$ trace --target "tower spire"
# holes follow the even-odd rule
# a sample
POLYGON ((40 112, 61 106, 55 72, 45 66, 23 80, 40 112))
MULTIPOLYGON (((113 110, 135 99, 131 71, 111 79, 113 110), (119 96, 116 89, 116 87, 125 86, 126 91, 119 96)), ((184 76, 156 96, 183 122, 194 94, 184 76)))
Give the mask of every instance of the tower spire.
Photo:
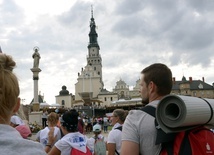
POLYGON ((91 18, 93 18, 93 5, 91 5, 91 18))
POLYGON ((96 31, 96 27, 95 20, 93 17, 93 7, 91 4, 91 17, 90 26, 89 39, 89 43, 88 48, 93 47, 98 47, 99 49, 98 40, 97 42, 98 35, 96 31))

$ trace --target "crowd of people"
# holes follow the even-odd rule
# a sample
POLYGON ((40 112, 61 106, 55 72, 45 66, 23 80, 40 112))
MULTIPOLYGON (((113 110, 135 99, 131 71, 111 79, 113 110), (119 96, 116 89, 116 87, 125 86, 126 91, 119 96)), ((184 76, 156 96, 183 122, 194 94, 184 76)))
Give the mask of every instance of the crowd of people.
MULTIPOLYGON (((94 136, 92 137, 87 137, 84 130, 80 131, 79 123, 80 117, 78 112, 73 109, 67 111, 59 117, 56 113, 49 113, 47 116, 44 110, 43 123, 43 129, 38 132, 36 136, 37 142, 25 138, 31 135, 28 125, 25 123, 16 115, 19 110, 20 104, 18 79, 17 78, 13 71, 16 64, 12 57, 4 53, 0 53, 0 138, 0 151, 2 155, 22 154, 23 155, 46 155, 44 154, 53 155, 69 155, 70 153, 75 155, 79 151, 89 155, 90 154, 98 155, 98 147, 104 146, 99 142, 103 140, 106 144, 104 148, 108 151, 108 155, 122 154, 120 155, 137 155, 141 154, 146 155, 151 155, 158 154, 161 149, 161 145, 155 145, 156 133, 154 122, 154 117, 140 110, 136 110, 126 111, 122 109, 115 109, 110 118, 110 122, 113 127, 109 133, 107 139, 103 138, 102 131, 107 132, 108 119, 104 118, 101 125, 99 121, 87 120, 89 124, 94 124, 87 130, 93 130, 94 136)), ((170 69, 164 64, 157 63, 149 66, 142 70, 141 75, 140 91, 142 98, 142 103, 157 107, 158 101, 171 92, 172 84, 172 74, 170 69)))

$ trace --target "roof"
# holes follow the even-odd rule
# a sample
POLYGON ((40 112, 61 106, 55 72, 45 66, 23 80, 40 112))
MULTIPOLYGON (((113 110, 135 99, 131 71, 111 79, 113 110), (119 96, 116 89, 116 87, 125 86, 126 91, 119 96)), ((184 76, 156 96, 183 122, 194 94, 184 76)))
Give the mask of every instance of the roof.
POLYGON ((117 93, 108 91, 107 89, 102 89, 99 93, 98 95, 117 95, 117 93))
MULTIPOLYGON (((43 97, 40 95, 38 95, 38 101, 39 103, 43 103, 44 101, 43 102, 43 97)), ((34 101, 34 97, 30 103, 30 106, 34 101)))
POLYGON ((133 98, 128 100, 122 99, 120 99, 116 101, 113 101, 112 104, 116 104, 125 103, 133 103, 140 102, 141 104, 142 98, 133 98))
POLYGON ((179 87, 179 85, 185 83, 189 83, 190 85, 190 90, 196 90, 200 89, 207 90, 214 90, 214 87, 213 86, 206 83, 200 80, 192 80, 192 82, 188 81, 174 81, 173 83, 172 90, 177 90, 181 89, 179 87))

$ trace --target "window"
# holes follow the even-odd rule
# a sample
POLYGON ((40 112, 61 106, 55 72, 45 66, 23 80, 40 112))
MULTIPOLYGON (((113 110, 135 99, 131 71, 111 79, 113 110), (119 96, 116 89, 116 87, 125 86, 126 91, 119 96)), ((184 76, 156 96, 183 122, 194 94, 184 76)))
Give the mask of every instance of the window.
POLYGON ((104 99, 106 102, 106 97, 104 99))
POLYGON ((66 101, 62 100, 62 106, 66 105, 65 104, 65 102, 66 101))
POLYGON ((200 83, 198 86, 199 89, 203 89, 203 85, 200 83))

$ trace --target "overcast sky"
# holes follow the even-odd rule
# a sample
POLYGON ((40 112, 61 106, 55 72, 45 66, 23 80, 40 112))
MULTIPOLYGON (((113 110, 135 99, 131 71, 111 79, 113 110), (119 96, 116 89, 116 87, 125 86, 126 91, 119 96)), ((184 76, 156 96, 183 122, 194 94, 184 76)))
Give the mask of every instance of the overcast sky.
POLYGON ((93 5, 95 22, 97 26, 98 40, 100 47, 100 53, 102 58, 104 87, 111 92, 117 81, 121 78, 131 87, 135 85, 136 80, 140 78, 140 71, 147 66, 153 63, 159 62, 164 63, 170 67, 176 80, 181 80, 183 75, 188 79, 191 77, 195 80, 205 78, 205 82, 211 85, 214 81, 214 76, 213 72, 214 64, 214 0, 109 0, 0 0, 0 45, 3 52, 12 55, 17 63, 17 68, 14 70, 19 79, 21 92, 20 97, 25 100, 24 104, 29 104, 33 97, 33 82, 31 69, 33 66, 33 49, 36 45, 40 48, 39 52, 41 56, 40 63, 41 71, 39 75, 39 90, 44 97, 46 102, 50 104, 55 103, 55 96, 59 95, 62 86, 65 85, 70 93, 75 94, 75 84, 77 81, 77 76, 82 67, 86 67, 86 57, 88 53, 87 47, 89 40, 88 34, 91 15, 91 5, 93 5))

